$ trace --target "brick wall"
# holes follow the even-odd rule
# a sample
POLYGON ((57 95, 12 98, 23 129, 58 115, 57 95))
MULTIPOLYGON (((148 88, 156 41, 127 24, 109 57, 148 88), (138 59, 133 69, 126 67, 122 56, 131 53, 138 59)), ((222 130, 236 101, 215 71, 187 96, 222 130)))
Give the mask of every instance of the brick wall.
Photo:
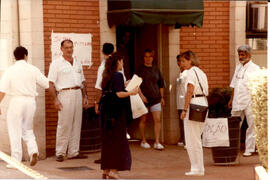
MULTIPOLYGON (((90 102, 90 106, 93 106, 95 92, 94 89, 94 85, 96 78, 97 69, 100 63, 100 42, 99 9, 99 1, 97 0, 43 0, 44 24, 45 61, 45 74, 48 74, 49 67, 51 60, 51 53, 50 49, 51 41, 51 32, 60 33, 92 33, 92 59, 93 63, 92 68, 84 67, 84 74, 86 79, 88 96, 90 102)), ((46 142, 47 156, 54 154, 56 136, 57 118, 57 113, 54 108, 52 99, 46 91, 46 142)))
POLYGON ((220 1, 204 1, 204 19, 202 28, 197 28, 187 27, 181 28, 180 33, 180 51, 183 52, 186 50, 191 50, 195 52, 201 61, 200 66, 207 75, 209 83, 209 88, 218 87, 224 87, 229 85, 230 78, 229 45, 229 10, 230 2, 220 1))

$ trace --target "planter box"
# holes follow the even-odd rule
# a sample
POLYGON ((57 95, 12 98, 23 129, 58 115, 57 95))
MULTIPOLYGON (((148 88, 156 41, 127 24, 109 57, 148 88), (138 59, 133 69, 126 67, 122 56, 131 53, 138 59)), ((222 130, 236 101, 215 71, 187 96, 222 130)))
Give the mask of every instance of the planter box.
POLYGON ((213 147, 212 150, 212 155, 214 162, 215 165, 226 165, 237 164, 237 160, 236 162, 240 149, 240 124, 241 118, 239 117, 230 117, 228 118, 229 136, 230 146, 228 147, 213 147))

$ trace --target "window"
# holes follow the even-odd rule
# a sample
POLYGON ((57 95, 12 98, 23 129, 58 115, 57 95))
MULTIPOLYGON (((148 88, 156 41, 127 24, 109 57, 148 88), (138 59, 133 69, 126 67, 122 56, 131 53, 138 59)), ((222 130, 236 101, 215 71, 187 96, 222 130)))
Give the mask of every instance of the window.
POLYGON ((247 38, 267 38, 267 17, 268 5, 266 1, 259 1, 255 2, 247 2, 247 11, 246 16, 247 14, 246 23, 246 34, 247 38))
POLYGON ((246 33, 247 43, 255 50, 267 50, 267 29, 268 23, 267 25, 268 17, 268 6, 267 1, 250 1, 252 2, 247 2, 246 17, 246 33))

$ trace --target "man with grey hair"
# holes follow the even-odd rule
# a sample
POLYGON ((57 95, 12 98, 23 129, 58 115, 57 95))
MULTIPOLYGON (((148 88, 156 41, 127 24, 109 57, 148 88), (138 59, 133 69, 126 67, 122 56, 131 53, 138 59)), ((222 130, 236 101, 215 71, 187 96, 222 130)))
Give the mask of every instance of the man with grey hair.
POLYGON ((253 116, 251 106, 251 99, 248 86, 248 77, 253 73, 259 70, 260 69, 258 65, 254 64, 251 59, 251 48, 247 45, 242 45, 237 49, 240 63, 236 66, 234 74, 230 85, 233 89, 232 95, 228 105, 229 108, 232 108, 232 113, 231 111, 232 116, 240 116, 242 120, 243 120, 245 116, 247 121, 248 127, 246 132, 245 151, 242 155, 246 157, 253 155, 251 154, 255 151, 256 135, 254 131, 253 122, 253 116))

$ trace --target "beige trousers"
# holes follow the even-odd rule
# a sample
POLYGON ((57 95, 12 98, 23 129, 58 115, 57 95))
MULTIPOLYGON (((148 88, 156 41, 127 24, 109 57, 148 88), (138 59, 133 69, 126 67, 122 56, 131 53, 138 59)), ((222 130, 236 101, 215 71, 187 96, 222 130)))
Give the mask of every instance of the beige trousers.
POLYGON ((33 130, 33 120, 36 109, 36 105, 35 98, 33 97, 20 96, 16 97, 13 97, 10 102, 8 109, 7 116, 7 121, 8 131, 10 142, 11 152, 11 156, 20 161, 22 160, 22 148, 21 139, 23 139, 26 143, 29 156, 32 156, 33 153, 38 153, 38 149, 35 136, 33 130))
MULTIPOLYGON (((190 171, 197 172, 203 172, 205 171, 204 166, 203 152, 201 135, 202 135, 205 124, 205 122, 201 122, 193 121, 188 119, 189 109, 188 109, 186 117, 184 120, 184 129, 186 146, 188 154, 190 161, 191 167, 190 171)), ((190 102, 196 104, 201 105, 206 105, 206 102, 205 97, 196 97, 198 98, 192 98, 190 102)))
POLYGON ((58 122, 57 126, 56 143, 56 156, 62 155, 65 156, 67 152, 67 157, 73 157, 79 154, 80 137, 82 120, 82 96, 81 91, 82 90, 79 89, 75 90, 64 90, 59 92, 58 97, 63 106, 62 110, 58 112, 58 122))
POLYGON ((184 122, 184 129, 186 146, 190 161, 191 167, 190 171, 197 172, 204 172, 204 167, 203 152, 201 135, 202 135, 205 124, 204 122, 198 122, 185 119, 184 122))
POLYGON ((256 138, 256 134, 254 128, 254 119, 251 107, 251 104, 247 106, 247 108, 241 111, 233 111, 231 112, 232 116, 240 116, 242 120, 241 123, 242 125, 245 115, 247 121, 248 127, 246 131, 245 149, 245 152, 255 152, 256 138))

